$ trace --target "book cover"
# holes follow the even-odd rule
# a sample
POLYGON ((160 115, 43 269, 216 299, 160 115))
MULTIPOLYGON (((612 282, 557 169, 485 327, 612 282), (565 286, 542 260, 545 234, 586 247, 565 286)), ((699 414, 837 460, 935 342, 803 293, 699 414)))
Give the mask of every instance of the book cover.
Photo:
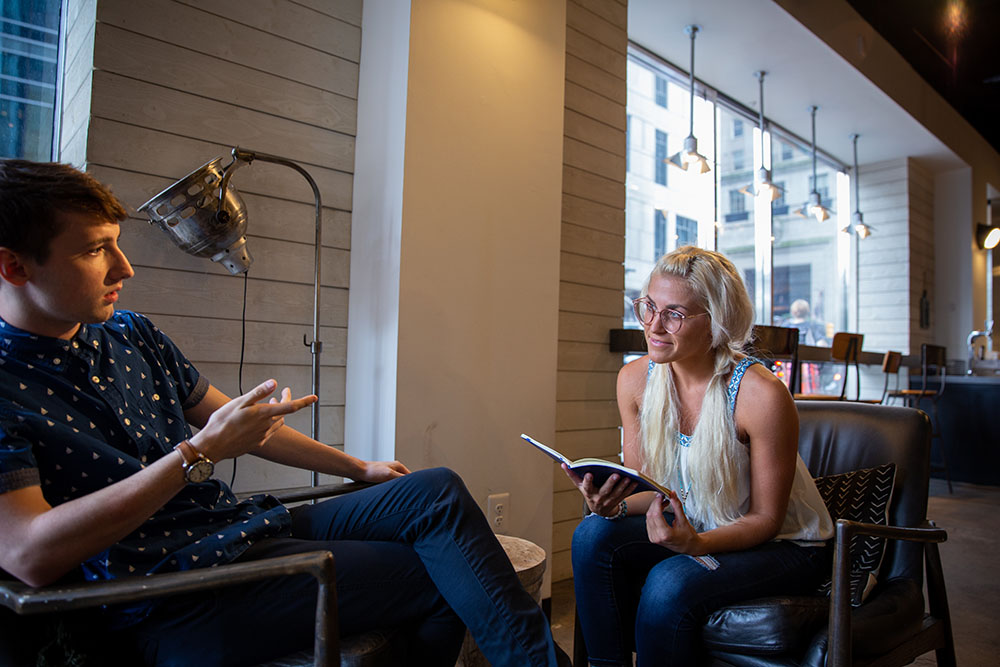
POLYGON ((575 460, 570 460, 559 452, 541 443, 525 434, 520 437, 559 463, 565 463, 575 474, 582 476, 590 472, 596 485, 600 486, 613 474, 618 474, 636 482, 635 492, 650 491, 661 493, 666 498, 669 494, 669 490, 641 472, 618 463, 595 458, 583 458, 575 460))

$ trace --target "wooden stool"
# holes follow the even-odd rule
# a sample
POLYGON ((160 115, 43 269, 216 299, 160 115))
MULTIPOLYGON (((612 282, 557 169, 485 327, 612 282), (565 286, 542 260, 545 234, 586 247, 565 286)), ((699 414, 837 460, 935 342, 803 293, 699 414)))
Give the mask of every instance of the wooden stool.
MULTIPOLYGON (((524 589, 529 593, 536 603, 540 601, 541 586, 546 565, 546 552, 540 547, 527 539, 497 534, 497 538, 511 562, 524 589)), ((479 650, 470 634, 467 632, 456 667, 489 667, 489 663, 479 650)))

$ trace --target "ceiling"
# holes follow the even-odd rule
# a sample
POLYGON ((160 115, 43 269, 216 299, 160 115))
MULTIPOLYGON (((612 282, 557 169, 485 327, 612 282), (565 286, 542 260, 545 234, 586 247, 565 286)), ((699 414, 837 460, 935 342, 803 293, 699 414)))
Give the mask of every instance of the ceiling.
POLYGON ((1000 26, 1000 0, 944 0, 917 2, 910 0, 848 0, 849 4, 907 60, 918 73, 987 139, 996 150, 1000 151, 1000 54, 995 41, 997 30, 1000 26))
POLYGON ((699 80, 753 109, 757 109, 758 83, 752 73, 765 69, 765 116, 803 138, 811 136, 809 105, 817 105, 817 146, 845 164, 853 163, 851 133, 859 133, 859 162, 863 164, 909 156, 921 159, 931 171, 943 171, 965 166, 955 154, 856 69, 771 0, 630 0, 628 7, 629 39, 686 71, 690 65, 690 43, 683 26, 694 23, 702 27, 697 36, 695 74, 699 80))

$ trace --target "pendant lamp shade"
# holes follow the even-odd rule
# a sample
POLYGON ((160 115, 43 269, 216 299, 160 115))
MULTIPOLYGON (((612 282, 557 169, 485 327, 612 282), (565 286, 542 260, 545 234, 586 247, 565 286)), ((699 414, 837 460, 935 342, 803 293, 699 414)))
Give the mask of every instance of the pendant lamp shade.
POLYGON ((749 196, 765 198, 773 202, 781 196, 783 190, 772 182, 770 172, 764 165, 764 150, 765 146, 764 135, 765 128, 764 121, 764 79, 767 71, 758 71, 753 74, 759 80, 759 130, 761 146, 761 165, 757 172, 755 181, 741 188, 740 192, 749 196))
POLYGON ((822 222, 830 218, 830 210, 823 205, 821 196, 818 191, 817 180, 816 124, 815 123, 817 106, 814 105, 809 107, 812 119, 812 189, 809 195, 808 201, 799 209, 794 212, 801 217, 814 217, 818 222, 822 222))
POLYGON ((690 62, 689 107, 689 135, 685 138, 682 150, 669 158, 667 162, 679 168, 701 174, 710 171, 707 158, 699 153, 697 147, 697 139, 694 135, 693 129, 694 121, 693 111, 695 88, 694 60, 695 50, 695 38, 700 28, 696 25, 687 25, 684 32, 689 35, 691 56, 690 62))
POLYGON ((860 209, 860 192, 859 185, 860 181, 857 152, 857 143, 859 136, 857 133, 851 135, 853 146, 853 154, 854 158, 853 169, 853 177, 855 188, 855 209, 853 213, 851 222, 844 226, 840 231, 848 234, 853 233, 857 234, 860 239, 864 239, 871 235, 874 230, 864 222, 863 215, 860 209))

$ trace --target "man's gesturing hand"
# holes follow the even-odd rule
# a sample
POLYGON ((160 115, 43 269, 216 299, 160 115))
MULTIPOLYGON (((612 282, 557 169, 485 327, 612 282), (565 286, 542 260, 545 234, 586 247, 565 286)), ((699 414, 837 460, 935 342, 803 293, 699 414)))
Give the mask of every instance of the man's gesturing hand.
POLYGON ((196 448, 214 461, 237 457, 263 445, 284 423, 283 417, 311 404, 318 400, 314 394, 292 400, 290 389, 286 388, 282 391, 280 402, 273 398, 267 403, 260 403, 273 393, 277 385, 271 378, 245 394, 229 401, 211 414, 204 428, 190 440, 196 448))

